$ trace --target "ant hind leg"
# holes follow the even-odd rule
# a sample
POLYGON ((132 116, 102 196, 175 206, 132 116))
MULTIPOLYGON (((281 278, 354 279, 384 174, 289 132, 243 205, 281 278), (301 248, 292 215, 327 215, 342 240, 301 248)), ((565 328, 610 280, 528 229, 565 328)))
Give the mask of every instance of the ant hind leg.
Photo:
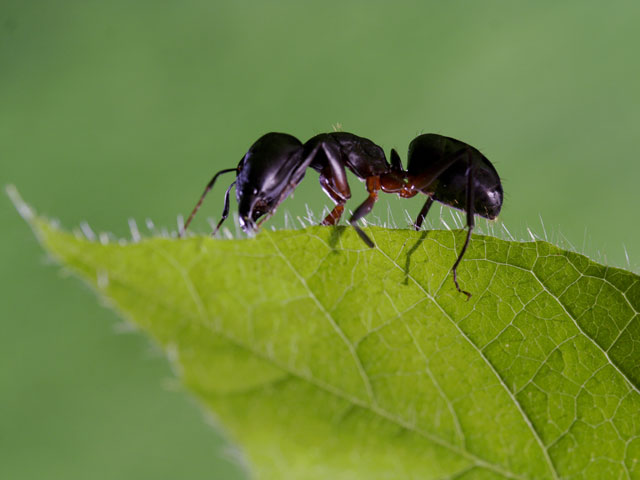
POLYGON ((419 213, 419 214, 414 225, 415 231, 419 231, 431 207, 434 202, 433 197, 429 196, 423 207, 419 213))
POLYGON ((467 180, 466 193, 466 201, 467 225, 468 229, 464 245, 457 259, 452 268, 453 278, 457 291, 464 294, 467 296, 467 300, 471 298, 472 294, 460 288, 457 277, 457 269, 463 257, 470 242, 472 232, 475 225, 474 218, 474 192, 473 188, 474 184, 473 169, 470 156, 469 158, 466 173, 467 180))

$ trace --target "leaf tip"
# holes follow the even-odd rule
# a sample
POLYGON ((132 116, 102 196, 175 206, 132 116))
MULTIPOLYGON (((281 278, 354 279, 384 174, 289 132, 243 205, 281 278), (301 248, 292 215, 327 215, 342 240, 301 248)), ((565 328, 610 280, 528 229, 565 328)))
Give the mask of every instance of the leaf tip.
POLYGON ((31 223, 35 217, 35 213, 33 209, 24 201, 19 193, 17 188, 13 184, 9 184, 5 186, 5 191, 7 195, 20 215, 28 222, 31 223))

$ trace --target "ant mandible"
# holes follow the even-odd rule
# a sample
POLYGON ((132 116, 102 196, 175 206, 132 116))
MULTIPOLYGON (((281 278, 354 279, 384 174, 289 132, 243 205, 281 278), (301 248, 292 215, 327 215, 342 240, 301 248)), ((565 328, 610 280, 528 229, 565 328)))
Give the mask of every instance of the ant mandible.
POLYGON ((460 288, 457 277, 457 269, 469 244, 476 214, 489 219, 496 218, 502 206, 503 192, 498 174, 488 159, 472 146, 455 139, 435 134, 426 134, 416 137, 409 146, 407 170, 403 169, 399 155, 395 150, 391 150, 391 162, 387 162, 383 149, 370 140, 347 132, 334 132, 315 136, 303 145, 293 136, 281 133, 268 133, 253 144, 236 168, 224 169, 214 175, 181 231, 182 236, 219 175, 235 171, 237 176, 226 191, 222 216, 213 233, 217 231, 228 216, 230 190, 235 184, 241 228, 247 232, 253 232, 274 213, 279 204, 297 187, 309 166, 320 173, 319 180, 323 189, 336 205, 323 221, 322 225, 336 225, 344 211, 344 205, 351 195, 346 176, 347 168, 365 182, 369 195, 350 217, 349 222, 369 247, 374 247, 374 243, 356 223, 373 209, 380 190, 407 198, 423 193, 428 197, 413 226, 418 231, 434 201, 465 211, 467 215, 467 235, 463 246, 452 268, 453 278, 457 290, 470 298, 471 294, 460 288))

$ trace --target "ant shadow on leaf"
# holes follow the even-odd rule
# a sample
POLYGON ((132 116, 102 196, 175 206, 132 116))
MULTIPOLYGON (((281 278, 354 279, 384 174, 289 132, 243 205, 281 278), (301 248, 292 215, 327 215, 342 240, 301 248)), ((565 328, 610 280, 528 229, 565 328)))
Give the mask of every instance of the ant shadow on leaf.
MULTIPOLYGON (((431 231, 425 230, 420 235, 418 239, 408 251, 406 255, 405 267, 404 268, 405 278, 402 284, 408 285, 408 280, 411 262, 411 258, 416 251, 428 236, 431 231)), ((340 239, 347 229, 347 226, 336 226, 332 228, 329 238, 329 245, 332 250, 332 253, 338 253, 339 251, 337 247, 340 239)))
POLYGON ((415 252, 422 244, 430 232, 425 230, 421 234, 417 241, 415 243, 410 249, 407 253, 404 271, 405 273, 404 285, 408 285, 408 280, 410 267, 411 257, 415 252))
POLYGON ((336 226, 331 229, 331 233, 329 239, 329 245, 331 248, 333 253, 337 253, 337 248, 336 248, 341 237, 345 232, 347 228, 346 226, 336 226))

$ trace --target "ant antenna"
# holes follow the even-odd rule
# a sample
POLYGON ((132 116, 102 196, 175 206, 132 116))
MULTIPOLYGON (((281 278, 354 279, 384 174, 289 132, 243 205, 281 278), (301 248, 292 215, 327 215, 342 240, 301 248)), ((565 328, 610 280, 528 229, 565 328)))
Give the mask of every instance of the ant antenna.
POLYGON ((235 171, 237 172, 239 170, 236 168, 231 168, 222 170, 216 173, 207 185, 202 195, 187 220, 183 228, 179 234, 179 238, 183 237, 188 227, 196 213, 200 207, 206 195, 210 191, 213 186, 219 175, 235 171))

